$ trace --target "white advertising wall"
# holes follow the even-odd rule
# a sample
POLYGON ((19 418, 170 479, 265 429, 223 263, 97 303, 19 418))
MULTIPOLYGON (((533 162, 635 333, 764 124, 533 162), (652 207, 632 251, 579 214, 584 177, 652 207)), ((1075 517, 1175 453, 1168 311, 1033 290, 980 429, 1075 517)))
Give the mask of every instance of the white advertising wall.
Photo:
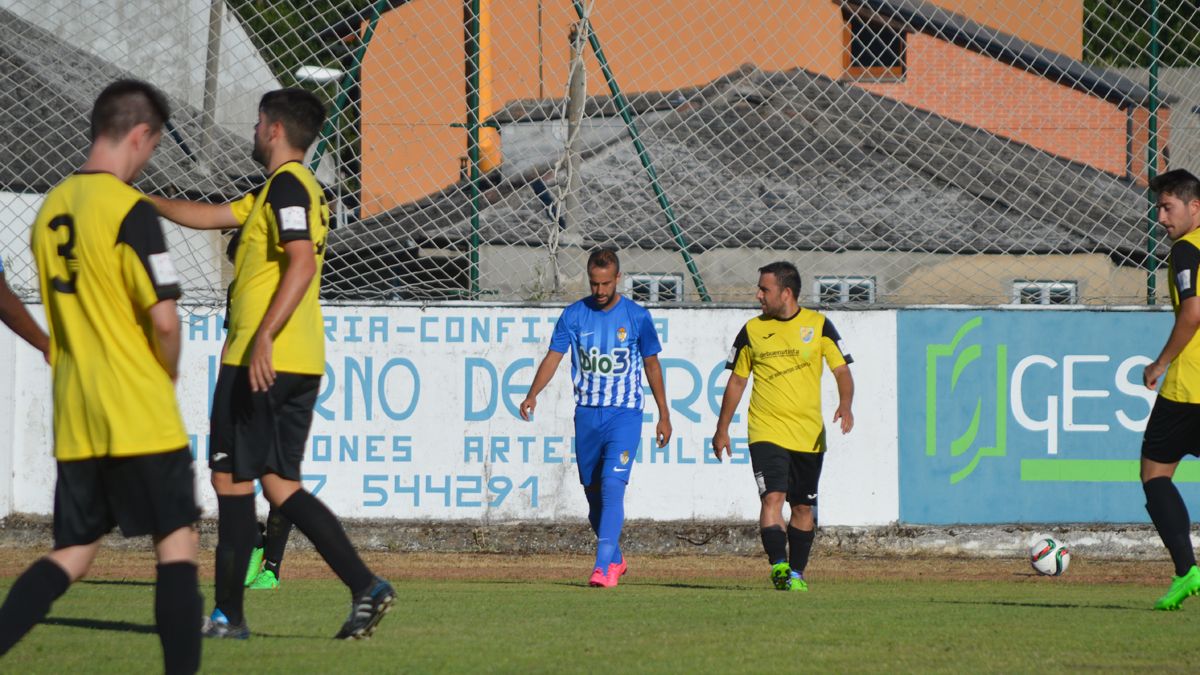
MULTIPOLYGON (((342 516, 355 518, 537 520, 550 521, 585 517, 586 506, 573 460, 572 404, 568 357, 542 396, 533 422, 520 420, 517 409, 544 353, 560 309, 465 305, 431 307, 326 307, 327 366, 304 463, 304 483, 342 516)), ((652 311, 664 346, 661 356, 675 434, 667 448, 654 447, 654 407, 649 394, 640 448, 626 499, 627 518, 756 520, 759 506, 745 439, 745 399, 733 426, 734 458, 717 464, 709 448, 727 375, 723 367, 732 340, 752 310, 710 309, 657 309, 652 311)), ((844 436, 832 427, 819 500, 819 519, 826 525, 877 525, 898 519, 896 313, 831 312, 854 360, 856 429, 844 436)), ((0 460, 0 513, 51 513, 54 473, 50 429, 49 370, 38 354, 5 331, 0 331, 0 357, 12 366, 0 393, 0 438, 8 441, 0 460)), ((208 483, 208 412, 223 339, 222 316, 205 309, 185 310, 183 363, 178 395, 197 459, 198 490, 206 515, 215 515, 215 499, 208 483)), ((826 420, 831 420, 837 399, 833 378, 826 373, 823 400, 826 420)))

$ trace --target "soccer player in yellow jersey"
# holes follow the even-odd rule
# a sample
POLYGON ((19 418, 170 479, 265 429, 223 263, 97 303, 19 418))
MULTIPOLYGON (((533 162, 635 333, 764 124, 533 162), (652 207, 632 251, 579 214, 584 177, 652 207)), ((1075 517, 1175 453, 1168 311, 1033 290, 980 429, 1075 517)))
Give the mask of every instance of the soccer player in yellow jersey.
POLYGON ((800 277, 794 264, 779 261, 760 268, 757 297, 763 314, 747 322, 736 337, 726 365, 731 371, 724 393, 712 446, 717 459, 730 454, 729 426, 752 373, 754 378, 749 410, 749 452, 761 502, 760 533, 771 566, 771 579, 778 590, 806 591, 808 587, 803 575, 815 537, 814 510, 827 441, 821 410, 821 361, 827 364, 836 379, 840 399, 833 420, 845 434, 853 428, 852 402, 854 385, 848 364, 854 359, 843 351, 840 335, 829 320, 820 313, 799 307, 800 277), (781 513, 785 498, 792 508, 786 527, 781 513))
POLYGON ((54 551, 30 567, 14 584, 0 612, 0 654, 6 651, 46 615, 53 601, 87 572, 97 552, 100 538, 118 524, 125 536, 152 535, 158 559, 155 613, 167 673, 191 673, 199 669, 201 600, 197 582, 197 543, 193 461, 174 392, 181 336, 175 300, 180 296, 179 280, 166 247, 157 212, 145 196, 130 186, 155 151, 170 111, 163 95, 146 83, 124 79, 108 86, 98 97, 91 112, 91 146, 83 167, 47 193, 30 234, 49 329, 54 408, 53 423, 57 477, 54 513, 54 551))
POLYGON ((323 321, 318 295, 330 213, 320 185, 302 161, 325 121, 325 108, 313 94, 298 88, 269 91, 261 100, 255 132, 253 157, 263 165, 269 175, 262 189, 230 204, 209 204, 154 198, 164 216, 184 226, 199 229, 240 229, 229 306, 229 331, 212 404, 210 467, 219 510, 215 587, 216 607, 203 630, 207 637, 245 639, 250 633, 243 613, 244 579, 255 540, 254 480, 258 479, 269 502, 306 535, 352 594, 350 615, 337 635, 338 639, 368 638, 396 598, 392 586, 366 568, 336 517, 323 503, 301 486, 301 464, 325 363, 323 321))
POLYGON ((1200 335, 1200 297, 1196 294, 1200 272, 1200 180, 1185 170, 1173 170, 1154 178, 1149 187, 1157 196, 1158 220, 1173 243, 1169 254, 1168 279, 1175 319, 1173 328, 1158 357, 1144 369, 1143 383, 1151 389, 1161 386, 1145 430, 1141 453, 1141 478, 1146 499, 1146 508, 1175 565, 1175 575, 1167 593, 1156 601, 1155 610, 1175 610, 1189 596, 1200 592, 1200 575, 1190 537, 1190 519, 1187 508, 1172 479, 1178 464, 1186 454, 1200 455, 1200 335))

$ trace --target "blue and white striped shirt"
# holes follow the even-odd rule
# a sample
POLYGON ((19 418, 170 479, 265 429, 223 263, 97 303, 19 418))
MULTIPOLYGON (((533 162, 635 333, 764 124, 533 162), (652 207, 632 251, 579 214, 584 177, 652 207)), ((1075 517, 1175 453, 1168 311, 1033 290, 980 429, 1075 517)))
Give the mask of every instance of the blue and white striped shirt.
POLYGON ((622 297, 607 312, 597 309, 593 299, 589 296, 566 307, 557 321, 549 349, 559 353, 571 352, 574 395, 577 406, 643 409, 643 359, 658 354, 662 348, 648 311, 630 299, 622 297))

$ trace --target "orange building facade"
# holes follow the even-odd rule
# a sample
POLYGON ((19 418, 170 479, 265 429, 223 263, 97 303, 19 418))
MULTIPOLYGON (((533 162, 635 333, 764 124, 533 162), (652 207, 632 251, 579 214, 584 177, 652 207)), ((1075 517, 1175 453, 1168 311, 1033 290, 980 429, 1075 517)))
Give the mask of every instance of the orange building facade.
MULTIPOLYGON (((365 57, 362 74, 362 215, 376 214, 446 188, 460 179, 466 149, 462 0, 424 0, 404 4, 381 17, 365 57)), ((847 15, 837 0, 798 0, 768 3, 761 0, 718 0, 701 4, 689 0, 596 0, 592 23, 624 93, 659 92, 704 85, 748 63, 769 72, 801 68, 836 79, 847 79, 847 15)), ((1125 174, 1132 155, 1136 176, 1144 165, 1145 151, 1126 152, 1126 112, 1105 101, 927 35, 906 33, 906 71, 901 78, 855 82, 868 90, 1116 174, 1125 174)), ((570 0, 482 0, 482 116, 520 99, 561 98, 566 94, 570 28, 577 19, 570 0)), ((1082 0, 935 0, 934 4, 995 29, 1078 60, 1082 52, 1082 0)), ((588 95, 608 95, 608 88, 590 48, 586 53, 588 95)), ((1145 110, 1132 126, 1142 134, 1134 146, 1145 148, 1145 110)), ((502 161, 503 144, 491 159, 502 161)))

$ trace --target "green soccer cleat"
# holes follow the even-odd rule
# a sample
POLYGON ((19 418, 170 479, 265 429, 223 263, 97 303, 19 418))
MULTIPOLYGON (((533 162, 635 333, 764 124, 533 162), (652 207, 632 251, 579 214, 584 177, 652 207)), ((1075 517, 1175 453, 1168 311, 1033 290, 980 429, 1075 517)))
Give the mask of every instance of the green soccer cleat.
POLYGON ((272 590, 280 588, 280 582, 275 573, 270 570, 264 569, 255 577, 251 583, 247 585, 247 588, 253 590, 272 590))
POLYGON ((772 565, 771 579, 776 590, 787 591, 790 585, 790 565, 786 562, 781 562, 772 565))
POLYGON ((1183 601, 1188 597, 1200 593, 1200 569, 1193 565, 1184 576, 1173 576, 1173 581, 1167 593, 1157 600, 1154 606, 1155 610, 1171 611, 1179 609, 1183 601))
POLYGON ((259 575, 262 568, 264 549, 263 547, 255 547, 252 551, 243 586, 250 587, 259 575))
POLYGON ((802 574, 795 571, 790 571, 788 590, 792 592, 808 592, 808 586, 802 574))

